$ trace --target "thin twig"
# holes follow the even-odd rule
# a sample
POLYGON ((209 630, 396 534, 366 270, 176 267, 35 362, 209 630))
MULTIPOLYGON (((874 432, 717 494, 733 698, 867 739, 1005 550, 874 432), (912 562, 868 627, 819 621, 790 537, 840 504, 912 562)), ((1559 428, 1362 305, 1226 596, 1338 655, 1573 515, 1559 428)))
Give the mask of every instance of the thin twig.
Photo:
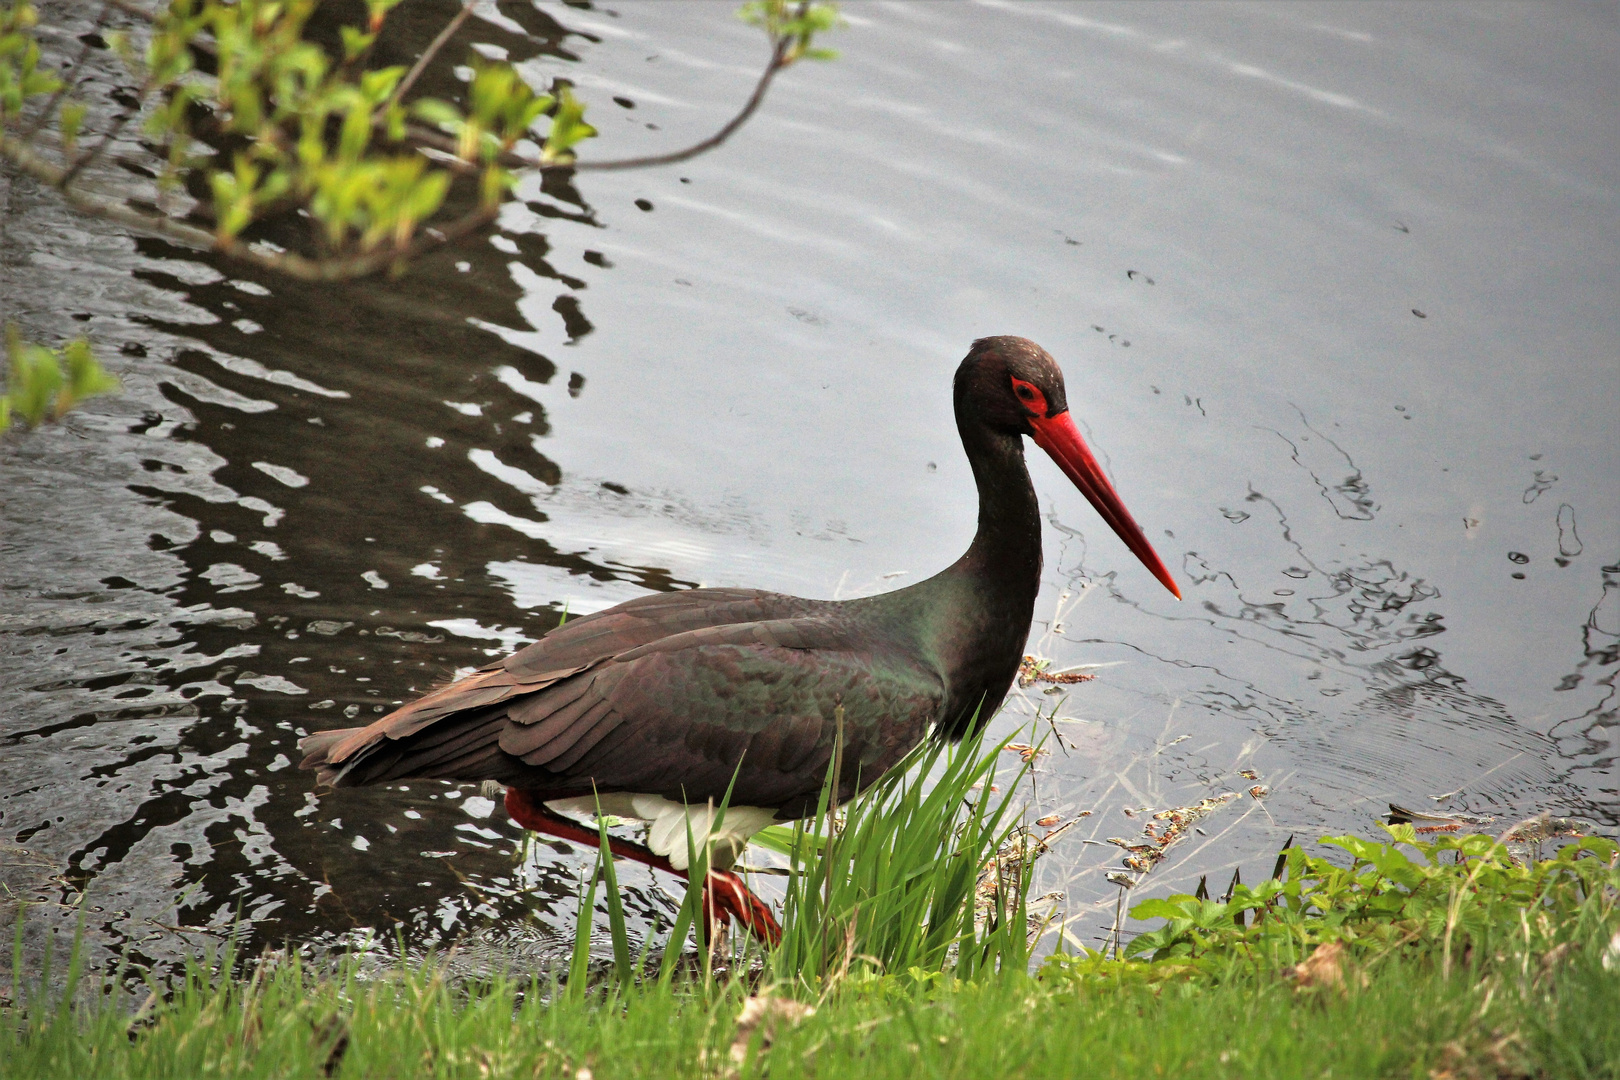
POLYGON ((613 171, 673 164, 688 160, 721 145, 747 121, 761 104, 774 77, 787 66, 786 58, 792 39, 783 38, 777 41, 773 48, 771 59, 742 109, 725 125, 711 136, 684 149, 664 154, 602 161, 577 161, 569 164, 577 171, 613 171))
MULTIPOLYGON (((74 65, 74 74, 71 82, 65 80, 46 102, 42 110, 31 124, 20 133, 23 139, 31 139, 36 135, 67 96, 76 90, 82 81, 84 68, 92 48, 92 40, 84 40, 74 65)), ((105 26, 111 11, 111 3, 105 3, 102 8, 92 28, 91 34, 97 33, 105 26)))
MULTIPOLYGON (((100 156, 122 131, 132 116, 139 111, 139 103, 135 109, 126 111, 115 117, 112 123, 93 147, 73 160, 65 171, 62 180, 57 186, 65 191, 85 168, 100 156)), ((143 87, 138 97, 140 102, 144 102, 150 87, 143 87)))
MULTIPOLYGON (((531 168, 543 171, 570 170, 581 172, 626 170, 678 163, 698 156, 723 144, 749 119, 762 103, 775 76, 788 65, 786 58, 792 39, 782 38, 774 44, 770 61, 758 80, 751 95, 737 114, 714 134, 685 148, 664 154, 597 161, 570 160, 549 162, 508 150, 501 151, 495 159, 499 164, 511 168, 531 168)), ((458 140, 418 124, 411 124, 407 130, 406 141, 452 154, 458 153, 458 140)))
POLYGON ((405 94, 415 83, 435 56, 463 25, 472 13, 472 3, 468 0, 418 58, 414 65, 405 76, 382 108, 377 111, 379 118, 402 100, 405 94))

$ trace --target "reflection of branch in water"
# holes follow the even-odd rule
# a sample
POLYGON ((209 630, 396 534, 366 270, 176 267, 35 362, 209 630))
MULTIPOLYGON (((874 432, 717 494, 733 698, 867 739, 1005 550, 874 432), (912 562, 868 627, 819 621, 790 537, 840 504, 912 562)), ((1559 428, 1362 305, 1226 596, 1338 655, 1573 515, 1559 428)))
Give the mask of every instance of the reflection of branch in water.
MULTIPOLYGON (((1259 596, 1256 582, 1244 583, 1191 550, 1183 554, 1183 571, 1204 594, 1199 610, 1153 611, 1121 592, 1112 574, 1090 579, 1113 600, 1148 617, 1177 624, 1200 623, 1220 638, 1189 628, 1193 641, 1218 650, 1156 656, 1129 639, 1108 642, 1188 671, 1207 671, 1212 681, 1192 692, 1177 690, 1191 704, 1244 720, 1258 733, 1274 739, 1292 728, 1290 737, 1337 748, 1338 771, 1386 781, 1416 765, 1460 781, 1457 771, 1493 764, 1534 742, 1508 776, 1495 776, 1497 791, 1539 787, 1541 800, 1553 791, 1554 777, 1545 767, 1547 747, 1539 735, 1522 729, 1500 703, 1470 691, 1462 678, 1448 671, 1432 640, 1446 629, 1443 615, 1429 606, 1442 595, 1433 583, 1396 567, 1390 559, 1361 557, 1355 562, 1315 557, 1279 502, 1249 486, 1243 518, 1253 530, 1260 506, 1270 507, 1276 533, 1288 550, 1278 572, 1285 579, 1259 596), (1251 673, 1237 666, 1227 644, 1253 645, 1288 658, 1251 673), (1351 697, 1331 705, 1316 696, 1330 699, 1349 690, 1351 697), (1426 754, 1420 762, 1409 758, 1420 747, 1426 754), (1317 694, 1301 693, 1314 682, 1317 694), (1329 731, 1351 738, 1345 744, 1329 731)), ((1376 509, 1358 469, 1346 483, 1333 488, 1317 483, 1342 520, 1367 520, 1376 509)), ((1307 430, 1355 467, 1345 450, 1306 423, 1307 430)), ((1284 437, 1308 472, 1308 451, 1284 437)), ((1080 539, 1080 533, 1053 522, 1066 536, 1080 539)), ((1352 796, 1360 785, 1354 782, 1338 794, 1352 796)))
POLYGON ((1275 429, 1260 427, 1275 434, 1290 446, 1292 460, 1309 474, 1336 515, 1343 520, 1372 520, 1379 507, 1372 500, 1369 487, 1360 469, 1346 451, 1332 439, 1313 427, 1298 406, 1292 406, 1298 414, 1304 427, 1339 454, 1351 471, 1340 483, 1330 486, 1323 481, 1317 470, 1302 460, 1300 443, 1307 442, 1309 437, 1300 436, 1298 443, 1275 429))
MULTIPOLYGON (((1443 618, 1439 613, 1401 614, 1412 604, 1439 598, 1439 588, 1395 568, 1388 559, 1371 560, 1363 564, 1329 569, 1310 556, 1293 534, 1286 514, 1276 501, 1250 487, 1246 502, 1268 504, 1274 512, 1281 536, 1309 568, 1291 567, 1282 572, 1292 580, 1309 580, 1313 573, 1325 581, 1331 592, 1300 598, 1312 609, 1313 617, 1304 619, 1286 613, 1293 590, 1285 590, 1283 601, 1256 602, 1243 598, 1234 577, 1224 571, 1216 571, 1193 552, 1187 553, 1205 572, 1197 582, 1212 582, 1224 577, 1238 594, 1242 609, 1228 613, 1212 601, 1205 601, 1204 609, 1223 619, 1262 624, 1294 640, 1312 640, 1301 628, 1318 627, 1329 629, 1348 639, 1350 652, 1371 652, 1411 639, 1443 633, 1443 618), (1336 621, 1331 617, 1336 606, 1349 613, 1350 619, 1336 621)), ((1318 661, 1345 659, 1344 652, 1317 642, 1324 650, 1318 661)))
POLYGON ((1566 558, 1572 558, 1582 553, 1584 546, 1578 537, 1573 507, 1567 503, 1561 503, 1557 512, 1558 546, 1560 555, 1566 558))
MULTIPOLYGON (((1616 677, 1620 670, 1613 670, 1592 680, 1594 686, 1603 688, 1599 699, 1586 709, 1555 724, 1549 732, 1562 756, 1576 762, 1575 769, 1609 773, 1613 771, 1616 754, 1615 728, 1620 727, 1620 705, 1617 701, 1616 677)), ((1563 677, 1555 691, 1573 690, 1585 679, 1591 666, 1614 668, 1620 661, 1620 562, 1602 567, 1602 591, 1582 627, 1582 658, 1573 671, 1563 677)), ((1588 801, 1579 812, 1601 819, 1610 827, 1620 822, 1620 800, 1615 799, 1612 785, 1608 787, 1609 799, 1588 801)))
POLYGON ((1532 484, 1524 490, 1522 502, 1527 505, 1532 503, 1555 484, 1559 478, 1543 470, 1535 470, 1532 484))

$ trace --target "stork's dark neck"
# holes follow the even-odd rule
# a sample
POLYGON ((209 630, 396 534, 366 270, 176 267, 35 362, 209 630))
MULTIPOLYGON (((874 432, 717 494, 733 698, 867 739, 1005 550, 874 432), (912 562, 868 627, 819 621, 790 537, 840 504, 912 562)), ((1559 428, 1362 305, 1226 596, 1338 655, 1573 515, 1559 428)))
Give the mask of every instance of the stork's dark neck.
POLYGON ((912 587, 872 599, 917 646, 921 658, 937 667, 949 696, 940 722, 947 737, 960 738, 974 722, 984 723, 1001 703, 1019 667, 1039 589, 1042 559, 1038 504, 1025 463, 1021 437, 997 431, 970 417, 959 416, 959 428, 979 493, 979 527, 967 552, 946 570, 912 587))
POLYGON ((997 431, 971 419, 959 419, 959 429, 978 489, 979 508, 977 533, 966 553, 946 573, 966 577, 991 594, 1009 600, 1017 598, 1031 611, 1038 588, 1043 559, 1038 504, 1026 465, 1022 437, 997 431))

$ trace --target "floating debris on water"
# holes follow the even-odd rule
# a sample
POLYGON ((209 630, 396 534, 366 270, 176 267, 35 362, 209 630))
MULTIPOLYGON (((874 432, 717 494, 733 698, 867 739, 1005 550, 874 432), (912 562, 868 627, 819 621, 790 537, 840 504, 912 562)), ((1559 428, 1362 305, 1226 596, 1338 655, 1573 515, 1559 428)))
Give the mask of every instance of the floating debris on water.
MULTIPOLYGON (((1047 853, 1053 842, 1080 820, 1078 816, 1038 837, 1027 827, 1015 827, 994 858, 983 864, 975 888, 975 919, 982 925, 994 915, 998 907, 1004 908, 1023 880, 1026 866, 1047 853)), ((1049 894, 1027 905, 1060 898, 1062 894, 1049 894)), ((1053 815, 1035 824, 1040 825, 1059 820, 1061 815, 1053 815)))
POLYGON ((1041 757, 1049 756, 1050 751, 1027 744, 1017 743, 1008 743, 1003 748, 1004 752, 1017 753, 1025 764, 1036 761, 1041 757))
POLYGON ((1496 820, 1494 816, 1481 816, 1462 813, 1441 813, 1414 811, 1390 802, 1388 820, 1388 824, 1402 824, 1422 822, 1433 824, 1451 824, 1481 826, 1490 824, 1496 820))
POLYGON ((1252 781, 1259 781, 1259 774, 1254 769, 1242 769, 1238 774, 1243 778, 1252 781))
POLYGON ((1265 798, 1270 793, 1270 789, 1264 785, 1256 784, 1248 789, 1248 793, 1253 799, 1258 800, 1265 798))
POLYGON ((1556 838, 1575 838, 1587 835, 1592 829, 1592 824, 1578 819, 1554 817, 1546 812, 1521 822, 1503 834, 1502 840, 1509 843, 1533 844, 1556 838))
POLYGON ((1088 673, 1069 671, 1049 671, 1051 660, 1030 655, 1025 655, 1020 664, 1017 681, 1020 688, 1026 688, 1037 682, 1062 685, 1070 685, 1094 680, 1097 676, 1088 673))
POLYGON ((1159 850, 1155 844, 1138 841, 1132 841, 1116 837, 1109 837, 1106 842, 1133 852, 1144 852, 1159 850))
MULTIPOLYGON (((1198 821, 1240 797, 1237 792, 1227 792, 1202 800, 1195 805, 1164 810, 1153 814, 1153 820, 1145 825, 1141 837, 1134 840, 1112 837, 1106 841, 1128 851, 1121 864, 1136 877, 1114 872, 1105 875, 1109 881, 1127 888, 1138 882, 1166 857, 1168 847, 1195 829, 1198 821)), ((1144 807, 1139 811, 1125 810, 1128 817, 1152 809, 1144 807)))

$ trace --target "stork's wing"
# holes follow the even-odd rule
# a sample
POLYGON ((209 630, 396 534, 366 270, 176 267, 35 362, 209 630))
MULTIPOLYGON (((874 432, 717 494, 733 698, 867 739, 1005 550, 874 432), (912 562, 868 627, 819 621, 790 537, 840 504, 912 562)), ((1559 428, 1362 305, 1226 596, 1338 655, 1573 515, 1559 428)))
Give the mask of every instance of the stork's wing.
POLYGON ((646 598, 573 622, 498 664, 397 711, 367 728, 306 738, 304 767, 318 767, 325 782, 348 785, 416 778, 493 779, 531 789, 548 798, 629 790, 693 802, 722 797, 735 776, 734 803, 797 811, 813 801, 832 753, 838 706, 844 707, 844 787, 876 779, 937 721, 946 694, 936 673, 910 656, 874 649, 841 616, 838 606, 740 590, 705 590, 646 598))
MULTIPOLYGON (((300 767, 321 769, 322 783, 344 782, 344 769, 383 745, 423 735, 426 742, 455 736, 483 711, 519 696, 538 691, 635 647, 696 627, 769 618, 795 611, 805 603, 796 598, 744 589, 701 589, 649 595, 568 622, 546 633, 540 640, 464 678, 412 701, 364 728, 341 729, 309 736, 301 744, 307 756, 300 767)), ((368 782, 357 777, 346 781, 351 784, 368 782)))

